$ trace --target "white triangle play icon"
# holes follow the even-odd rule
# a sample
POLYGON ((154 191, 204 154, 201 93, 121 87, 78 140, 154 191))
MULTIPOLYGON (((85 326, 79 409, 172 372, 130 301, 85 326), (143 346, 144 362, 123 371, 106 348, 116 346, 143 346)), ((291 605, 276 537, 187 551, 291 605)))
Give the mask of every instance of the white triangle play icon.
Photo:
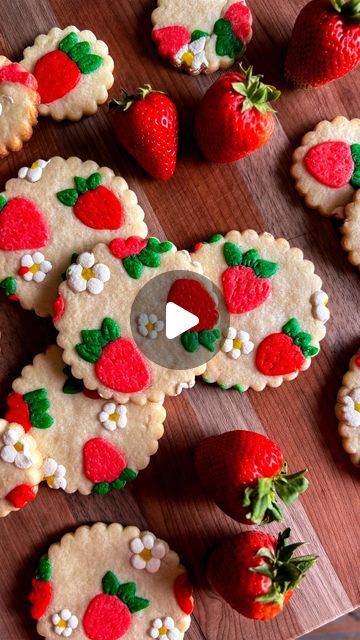
POLYGON ((199 318, 195 315, 175 303, 169 302, 166 305, 166 336, 169 340, 177 337, 195 326, 199 323, 199 318))

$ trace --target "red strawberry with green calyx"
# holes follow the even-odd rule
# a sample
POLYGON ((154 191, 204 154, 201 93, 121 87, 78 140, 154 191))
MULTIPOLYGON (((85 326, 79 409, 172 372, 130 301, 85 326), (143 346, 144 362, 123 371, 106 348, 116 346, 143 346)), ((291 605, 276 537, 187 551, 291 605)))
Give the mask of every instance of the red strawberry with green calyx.
POLYGON ((36 204, 27 198, 15 197, 9 200, 2 194, 0 196, 0 250, 7 251, 13 251, 29 249, 40 249, 46 245, 50 237, 49 229, 46 221, 36 204))
POLYGON ((102 185, 102 178, 99 172, 95 172, 86 179, 82 177, 74 177, 75 188, 66 189, 57 193, 56 195, 59 201, 64 205, 73 208, 75 216, 85 225, 94 229, 119 229, 122 225, 124 221, 124 211, 122 203, 112 191, 102 185))
POLYGON ((295 318, 291 318, 282 328, 282 332, 269 335, 259 344, 256 354, 256 365, 259 371, 265 375, 272 376, 285 375, 296 372, 302 369, 305 363, 307 358, 312 358, 319 352, 319 348, 310 344, 312 337, 309 333, 302 332, 298 322, 295 318))
POLYGON ((196 352, 200 344, 213 353, 214 349, 214 344, 220 337, 220 331, 214 328, 219 318, 219 314, 217 308, 215 300, 206 289, 200 281, 188 278, 178 278, 172 285, 168 293, 167 302, 171 302, 185 309, 199 318, 198 324, 190 331, 181 334, 181 343, 188 352, 196 352))
POLYGON ((277 496, 289 507, 308 487, 308 481, 304 476, 306 469, 294 474, 288 475, 282 452, 277 444, 261 434, 243 430, 236 430, 203 439, 195 449, 195 467, 201 483, 206 493, 227 515, 244 524, 262 524, 283 519, 283 514, 277 500, 277 496))
POLYGON ((146 608, 150 605, 150 601, 136 595, 136 585, 134 582, 120 583, 116 575, 109 570, 102 578, 102 585, 103 593, 97 595, 92 599, 87 608, 82 621, 86 636, 91 640, 118 640, 124 636, 130 629, 132 625, 132 618, 133 614, 146 608))
POLYGON ((8 422, 16 422, 22 426, 27 433, 31 428, 46 429, 50 428, 53 424, 54 420, 48 412, 50 405, 45 388, 41 388, 22 395, 16 392, 10 393, 7 399, 8 408, 5 417, 8 422))
POLYGON ((150 367, 133 340, 121 336, 120 328, 112 318, 104 318, 100 329, 81 330, 82 343, 77 344, 75 348, 79 356, 86 361, 94 364, 97 377, 107 387, 123 393, 135 393, 148 388, 151 383, 152 376, 150 367))
POLYGON ((125 458, 121 451, 115 447, 112 443, 100 437, 89 440, 83 445, 83 466, 85 476, 94 483, 92 491, 101 495, 105 495, 113 489, 118 490, 122 489, 128 481, 133 480, 138 476, 137 472, 127 467, 125 458))
POLYGON ((134 236, 124 240, 118 237, 110 242, 109 247, 112 254, 117 258, 121 259, 125 270, 132 279, 140 279, 144 267, 155 268, 159 267, 161 263, 161 254, 171 251, 174 247, 173 243, 166 241, 160 242, 156 237, 151 237, 147 240, 134 236))
POLYGON ((355 189, 360 189, 360 144, 355 143, 351 145, 342 141, 327 141, 310 148, 304 158, 304 163, 307 170, 317 181, 331 188, 341 188, 349 184, 355 189))
POLYGON ((6 499, 17 509, 23 509, 27 503, 33 501, 37 495, 38 489, 37 485, 33 486, 26 484, 22 484, 17 486, 13 489, 6 495, 6 499))
POLYGON ((222 274, 222 286, 226 303, 231 314, 242 314, 257 308, 266 301, 271 292, 272 286, 269 278, 277 272, 278 268, 277 263, 267 261, 260 259, 256 249, 251 249, 243 253, 236 244, 226 241, 223 247, 223 252, 226 263, 229 267, 222 274))
POLYGON ((62 98, 75 88, 79 82, 82 74, 86 75, 93 72, 100 67, 103 62, 102 57, 91 53, 91 47, 89 42, 80 40, 75 32, 70 32, 59 44, 57 49, 49 52, 40 58, 37 62, 33 73, 38 83, 38 91, 41 97, 41 103, 47 104, 62 98))
POLYGON ((286 529, 276 537, 261 531, 243 532, 223 540, 210 557, 207 573, 210 585, 239 613, 251 619, 262 620, 268 620, 278 615, 290 599, 307 572, 317 562, 317 555, 293 556, 294 551, 304 543, 289 543, 290 529, 286 529))
POLYGON ((29 596, 29 600, 32 605, 30 611, 32 618, 38 620, 44 615, 51 601, 52 595, 52 585, 50 581, 51 577, 51 565, 48 556, 44 556, 40 559, 34 579, 32 581, 32 588, 29 596))

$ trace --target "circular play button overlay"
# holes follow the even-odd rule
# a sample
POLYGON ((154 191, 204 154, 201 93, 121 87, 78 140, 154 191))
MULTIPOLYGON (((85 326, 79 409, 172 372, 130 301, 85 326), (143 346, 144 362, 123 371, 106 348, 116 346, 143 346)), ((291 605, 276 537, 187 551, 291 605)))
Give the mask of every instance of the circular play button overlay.
POLYGON ((196 368, 206 363, 222 348, 230 322, 230 316, 222 293, 214 283, 206 277, 190 271, 179 271, 163 273, 151 279, 138 293, 132 306, 130 321, 133 338, 144 355, 153 362, 165 368, 181 370, 196 368))

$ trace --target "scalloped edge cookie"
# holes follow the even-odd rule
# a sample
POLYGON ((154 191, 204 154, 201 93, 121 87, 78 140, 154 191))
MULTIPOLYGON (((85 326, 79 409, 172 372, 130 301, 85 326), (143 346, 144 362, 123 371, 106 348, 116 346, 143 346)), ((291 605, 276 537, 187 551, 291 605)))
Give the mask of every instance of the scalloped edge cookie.
POLYGON ((360 412, 356 411, 355 415, 355 404, 360 403, 360 351, 350 360, 349 369, 342 379, 342 386, 338 392, 337 401, 335 408, 336 415, 339 421, 338 430, 339 434, 342 439, 343 448, 350 457, 352 463, 356 466, 360 468, 360 412), (349 421, 354 413, 355 418, 357 413, 359 414, 358 424, 351 425, 349 421), (358 397, 353 398, 352 395, 356 389, 358 389, 358 397))
POLYGON ((360 189, 355 194, 354 200, 345 209, 345 221, 341 228, 341 231, 343 235, 342 244, 343 248, 348 252, 348 258, 351 263, 359 268, 360 268, 360 189))

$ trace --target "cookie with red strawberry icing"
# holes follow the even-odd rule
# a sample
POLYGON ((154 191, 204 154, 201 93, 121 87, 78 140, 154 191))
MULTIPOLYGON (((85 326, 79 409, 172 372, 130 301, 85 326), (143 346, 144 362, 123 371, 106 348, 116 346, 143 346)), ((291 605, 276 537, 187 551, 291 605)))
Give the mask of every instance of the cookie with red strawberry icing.
MULTIPOLYGON (((39 316, 51 315, 59 284, 74 253, 79 254, 100 241, 108 242, 117 237, 125 238, 132 235, 146 236, 147 228, 143 220, 144 214, 137 202, 136 195, 129 189, 125 180, 106 167, 101 168, 93 161, 82 162, 79 158, 64 159, 56 157, 49 161, 38 160, 29 167, 21 167, 18 177, 7 182, 4 191, 0 196, 0 294, 17 299, 25 309, 34 309, 39 316)), ((100 270, 97 274, 98 286, 106 281, 107 272, 100 270)), ((89 281, 87 285, 90 290, 95 282, 89 281)), ((91 268, 90 263, 83 268, 91 268)))
POLYGON ((0 56, 0 158, 7 156, 10 152, 14 152, 18 151, 23 147, 23 143, 29 140, 33 133, 33 128, 37 122, 38 108, 40 100, 35 77, 30 73, 20 64, 12 62, 4 56, 0 56))
POLYGON ((19 422, 35 441, 44 458, 42 469, 44 479, 51 489, 62 489, 69 493, 77 491, 83 494, 96 493, 104 496, 112 490, 120 490, 137 477, 139 471, 147 466, 151 455, 157 451, 159 439, 163 436, 163 424, 166 413, 161 403, 146 402, 142 407, 133 403, 123 404, 101 398, 85 389, 80 381, 73 378, 68 367, 64 366, 61 349, 53 345, 46 352, 35 357, 33 364, 24 367, 21 376, 13 382, 13 391, 7 398, 6 420, 19 422))
POLYGON ((147 638, 175 640, 182 640, 190 625, 193 606, 192 588, 177 554, 169 548, 168 544, 149 531, 141 531, 135 526, 123 527, 117 523, 107 525, 99 522, 91 526, 81 526, 73 533, 66 534, 60 542, 51 546, 47 555, 41 558, 33 580, 30 598, 32 616, 37 622, 37 632, 43 637, 50 640, 58 636, 70 637, 76 640, 139 640, 147 638))
POLYGON ((197 0, 197 2, 183 2, 183 0, 158 0, 158 5, 152 14, 153 29, 152 34, 160 55, 169 61, 171 65, 193 75, 201 73, 212 73, 221 68, 226 68, 232 66, 235 60, 239 58, 244 54, 246 47, 252 36, 252 16, 249 8, 244 0, 197 0))
POLYGON ((25 431, 21 425, 14 421, 0 420, 0 517, 6 516, 12 511, 21 509, 29 502, 33 501, 37 495, 38 485, 42 478, 41 468, 43 460, 42 456, 38 449, 35 439, 25 431))
POLYGON ((304 197, 308 207, 318 209, 322 215, 342 217, 344 208, 353 199, 354 191, 360 188, 360 119, 350 120, 342 116, 338 116, 332 121, 322 121, 316 125, 313 131, 307 133, 303 138, 300 147, 295 150, 291 170, 297 191, 304 197))
POLYGON ((91 115, 97 112, 98 105, 106 102, 108 95, 108 90, 112 87, 114 80, 113 73, 114 63, 109 54, 107 45, 99 39, 90 30, 80 31, 74 26, 69 26, 64 29, 52 28, 48 34, 38 35, 33 44, 24 50, 22 63, 26 69, 34 75, 37 81, 40 98, 39 113, 44 116, 49 115, 58 121, 65 119, 80 120, 83 115, 91 115))
POLYGON ((234 388, 241 392, 249 388, 260 390, 267 386, 277 387, 285 380, 295 379, 299 372, 309 367, 313 356, 318 353, 320 340, 326 335, 325 324, 329 317, 328 298, 321 288, 321 280, 314 272, 314 265, 303 257, 302 251, 289 245, 285 239, 276 239, 268 233, 258 234, 251 229, 243 232, 231 231, 224 237, 218 233, 207 242, 198 244, 193 258, 200 262, 205 275, 222 290, 230 315, 230 327, 224 329, 224 341, 221 349, 208 363, 203 377, 206 382, 219 384, 222 389, 234 388))
POLYGON ((345 221, 341 228, 341 231, 343 235, 342 246, 349 252, 348 257, 351 263, 359 268, 360 268, 360 189, 355 194, 354 201, 345 207, 345 221))
POLYGON ((352 462, 355 466, 360 467, 360 351, 350 360, 349 369, 342 381, 342 386, 338 392, 337 401, 335 409, 337 417, 339 421, 339 435, 341 436, 344 449, 349 455, 352 462))

